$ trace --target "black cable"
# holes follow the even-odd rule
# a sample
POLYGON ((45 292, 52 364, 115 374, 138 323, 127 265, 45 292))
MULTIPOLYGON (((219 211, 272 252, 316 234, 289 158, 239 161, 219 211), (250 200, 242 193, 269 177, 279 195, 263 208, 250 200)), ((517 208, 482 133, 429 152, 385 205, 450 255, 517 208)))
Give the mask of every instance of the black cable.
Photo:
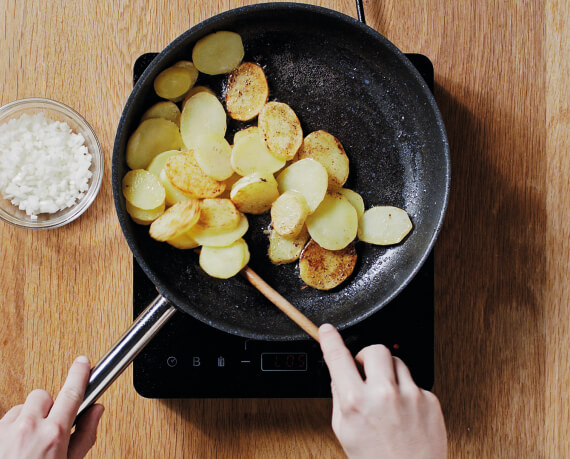
POLYGON ((364 9, 363 0, 356 0, 356 6, 357 10, 358 20, 364 24, 366 24, 365 16, 364 13, 364 9))

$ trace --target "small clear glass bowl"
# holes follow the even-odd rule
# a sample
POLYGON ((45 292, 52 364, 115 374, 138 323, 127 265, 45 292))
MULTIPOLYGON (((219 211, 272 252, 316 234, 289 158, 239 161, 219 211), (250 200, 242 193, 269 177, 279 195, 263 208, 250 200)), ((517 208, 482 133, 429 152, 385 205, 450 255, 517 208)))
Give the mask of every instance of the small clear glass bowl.
POLYGON ((78 218, 93 202, 101 186, 104 167, 104 160, 101 146, 92 128, 82 116, 71 108, 59 102, 40 98, 30 98, 15 101, 0 107, 0 126, 25 114, 32 115, 43 113, 45 117, 53 121, 59 121, 67 123, 73 132, 82 135, 85 140, 85 145, 92 157, 90 169, 92 175, 89 181, 89 187, 82 198, 76 201, 74 205, 53 213, 40 213, 35 220, 25 212, 0 195, 0 219, 17 227, 29 229, 48 229, 60 227, 78 218))

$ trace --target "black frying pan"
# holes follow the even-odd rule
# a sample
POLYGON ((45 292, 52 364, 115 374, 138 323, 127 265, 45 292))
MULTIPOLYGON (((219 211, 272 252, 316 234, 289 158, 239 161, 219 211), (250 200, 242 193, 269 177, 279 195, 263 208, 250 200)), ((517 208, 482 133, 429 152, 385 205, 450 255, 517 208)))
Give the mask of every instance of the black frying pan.
MULTIPOLYGON (((401 244, 389 248, 357 243, 359 260, 353 275, 335 290, 325 292, 303 287, 296 263, 274 267, 267 257, 268 238, 263 232, 269 224, 269 215, 249 216, 250 229, 245 237, 251 252, 250 267, 317 324, 329 322, 342 329, 361 321, 391 301, 413 278, 430 252, 442 223, 449 190, 450 171, 448 145, 442 120, 434 100, 426 84, 406 57, 384 37, 354 19, 333 11, 309 5, 277 3, 256 5, 229 11, 202 22, 180 36, 152 61, 134 87, 119 122, 112 161, 112 180, 115 203, 122 230, 137 261, 161 294, 116 346, 93 371, 91 387, 83 405, 89 405, 101 393, 96 388, 108 385, 175 310, 179 309, 223 331, 253 339, 274 340, 305 339, 306 335, 241 276, 225 280, 214 279, 203 272, 193 251, 182 251, 148 237, 148 228, 133 223, 126 211, 120 182, 127 171, 125 152, 128 139, 139 123, 142 113, 158 99, 153 90, 153 81, 160 71, 180 60, 191 59, 192 46, 199 38, 217 30, 230 30, 241 34, 245 48, 245 60, 259 63, 265 69, 270 89, 270 99, 288 103, 298 115, 305 133, 320 129, 330 132, 341 141, 350 159, 350 176, 345 186, 361 193, 367 208, 376 205, 393 205, 407 210, 414 225, 412 232, 401 244)), ((201 76, 198 83, 210 86, 221 97, 226 77, 201 76)), ((249 124, 229 120, 227 139, 231 143, 235 132, 249 124)))

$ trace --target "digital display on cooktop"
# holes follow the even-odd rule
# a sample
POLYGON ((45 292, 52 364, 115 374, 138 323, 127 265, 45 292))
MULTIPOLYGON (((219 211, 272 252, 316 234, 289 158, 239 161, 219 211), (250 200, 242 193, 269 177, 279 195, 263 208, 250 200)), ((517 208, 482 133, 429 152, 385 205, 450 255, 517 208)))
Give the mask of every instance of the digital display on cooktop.
POLYGON ((307 353, 301 352, 293 353, 280 352, 276 353, 261 353, 261 367, 262 371, 307 371, 307 353))

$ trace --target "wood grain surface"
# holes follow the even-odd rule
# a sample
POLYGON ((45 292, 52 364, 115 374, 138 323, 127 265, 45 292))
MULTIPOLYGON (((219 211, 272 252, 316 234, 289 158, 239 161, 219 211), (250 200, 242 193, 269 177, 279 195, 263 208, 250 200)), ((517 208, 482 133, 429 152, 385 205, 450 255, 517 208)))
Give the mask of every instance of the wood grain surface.
MULTIPOLYGON (((570 308, 569 266, 570 258, 570 166, 569 3, 562 0, 513 1, 483 0, 474 1, 365 0, 367 22, 405 52, 425 53, 435 63, 436 97, 447 127, 452 153, 452 192, 445 224, 436 248, 436 394, 440 397, 448 428, 450 457, 488 458, 570 458, 570 308)), ((158 51, 191 26, 219 12, 254 2, 225 0, 193 2, 177 0, 125 1, 0 0, 0 68, 0 104, 31 96, 54 98, 77 109, 92 124, 103 146, 106 163, 102 188, 93 206, 76 222, 58 230, 31 232, 0 224, 0 277, 2 284, 0 343, 0 414, 21 401, 37 386, 56 394, 74 357, 81 353, 97 360, 130 323, 132 312, 132 260, 115 215, 112 199, 110 162, 115 131, 122 108, 132 88, 132 63, 143 52, 158 51)), ((335 457, 343 454, 330 428, 330 400, 238 400, 158 401, 139 398, 132 386, 132 373, 129 369, 101 399, 106 409, 91 458, 271 457, 335 457)), ((352 0, 322 0, 314 3, 357 16, 352 0)))

